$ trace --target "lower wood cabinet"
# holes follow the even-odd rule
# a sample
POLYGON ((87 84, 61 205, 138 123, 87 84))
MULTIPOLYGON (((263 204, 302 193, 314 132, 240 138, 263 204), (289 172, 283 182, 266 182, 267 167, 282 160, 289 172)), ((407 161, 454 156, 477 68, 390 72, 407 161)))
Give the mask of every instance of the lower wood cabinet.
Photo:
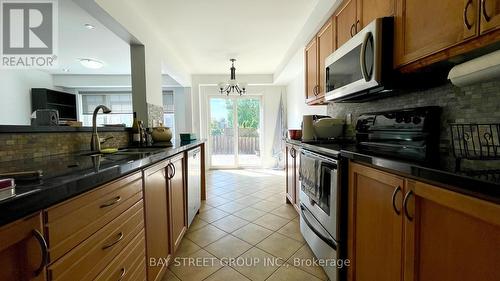
POLYGON ((145 214, 146 236, 146 252, 148 264, 147 269, 147 281, 160 280, 166 271, 166 266, 156 266, 158 260, 162 260, 169 261, 172 254, 170 243, 170 234, 168 226, 170 223, 170 214, 168 204, 169 200, 167 188, 167 172, 166 168, 171 164, 168 160, 144 170, 144 196, 145 214), (151 259, 154 263, 150 264, 151 259))
POLYGON ((4 226, 0 227, 0 280, 33 281, 46 281, 46 270, 45 266, 47 254, 47 245, 43 236, 42 218, 41 211, 29 217, 4 226))
POLYGON ((184 154, 179 154, 170 160, 169 168, 167 166, 168 176, 168 189, 170 201, 171 235, 172 252, 175 253, 178 248, 183 237, 187 229, 187 196, 184 172, 185 169, 184 154))
POLYGON ((350 162, 349 167, 349 199, 348 222, 348 257, 351 261, 351 265, 348 269, 348 280, 369 281, 403 280, 408 281, 451 281, 500 280, 500 271, 496 268, 500 257, 500 205, 478 199, 431 185, 398 176, 366 166, 350 162))
POLYGON ((300 207, 299 197, 300 191, 299 171, 300 163, 300 147, 288 144, 286 146, 286 164, 285 162, 286 170, 286 199, 287 203, 292 204, 299 213, 300 207))

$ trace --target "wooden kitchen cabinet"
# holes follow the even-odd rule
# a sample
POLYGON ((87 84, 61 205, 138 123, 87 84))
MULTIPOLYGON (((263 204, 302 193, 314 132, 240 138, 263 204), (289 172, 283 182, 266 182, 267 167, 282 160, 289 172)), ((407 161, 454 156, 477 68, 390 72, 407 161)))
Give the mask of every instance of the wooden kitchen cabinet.
POLYGON ((184 161, 184 154, 179 154, 170 160, 170 164, 167 167, 168 189, 169 194, 171 230, 171 239, 172 253, 176 252, 187 229, 187 196, 184 172, 185 168, 184 161))
POLYGON ((359 29, 359 23, 357 19, 357 9, 356 11, 357 0, 346 0, 341 6, 334 14, 333 18, 336 37, 335 43, 336 41, 335 49, 337 49, 341 46, 356 34, 359 29))
POLYGON ((333 53, 334 49, 334 40, 333 19, 329 19, 319 32, 317 36, 318 46, 318 56, 319 60, 318 65, 318 82, 319 80, 318 88, 318 92, 317 99, 324 101, 326 90, 326 76, 325 61, 328 56, 333 53))
POLYGON ((404 179, 366 166, 350 163, 349 168, 348 215, 348 257, 351 261, 351 265, 348 269, 348 280, 385 281, 389 280, 394 281, 401 280, 402 241, 403 237, 403 219, 401 213, 401 206, 403 197, 404 179))
POLYGON ((368 24, 377 18, 394 16, 395 12, 395 0, 357 0, 357 19, 359 20, 357 28, 358 33, 362 29, 368 24))
MULTIPOLYGON (((167 166, 171 163, 167 160, 156 165, 144 170, 144 195, 145 217, 146 239, 146 248, 147 262, 151 259, 161 259, 170 260, 172 253, 170 245, 170 234, 169 230, 170 220, 170 215, 168 203, 169 199, 167 189, 167 166)), ((147 265, 147 281, 159 281, 165 273, 167 268, 166 266, 151 266, 147 265)))
POLYGON ((33 281, 46 281, 46 261, 47 245, 43 236, 42 217, 41 212, 27 218, 16 221, 0 228, 0 264, 2 269, 0 271, 0 280, 33 281))
POLYGON ((348 215, 348 257, 351 261, 351 265, 348 269, 348 281, 371 281, 401 280, 408 281, 451 281, 500 280, 500 273, 496 265, 500 257, 500 205, 471 197, 435 186, 399 176, 363 165, 351 162, 349 166, 348 215))
POLYGON ((305 86, 306 102, 311 103, 317 99, 318 91, 318 47, 317 39, 315 36, 307 46, 306 45, 305 52, 305 86))
POLYGON ((300 200, 299 196, 300 186, 299 172, 300 164, 300 148, 290 144, 286 144, 286 156, 287 154, 286 163, 286 202, 293 205, 295 209, 299 212, 300 208, 300 200))
POLYGON ((474 198, 424 183, 408 180, 406 196, 404 228, 404 281, 473 281, 477 280, 486 281, 500 280, 500 272, 497 267, 500 259, 500 205, 474 198))
POLYGON ((480 33, 483 34, 500 28, 500 0, 481 0, 480 17, 480 33))

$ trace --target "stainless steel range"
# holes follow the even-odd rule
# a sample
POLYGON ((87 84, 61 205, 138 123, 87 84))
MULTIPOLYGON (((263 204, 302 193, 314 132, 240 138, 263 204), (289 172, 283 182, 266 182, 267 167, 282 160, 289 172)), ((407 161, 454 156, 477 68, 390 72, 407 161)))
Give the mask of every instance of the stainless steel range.
MULTIPOLYGON (((300 228, 303 236, 317 258, 323 261, 337 261, 343 257, 343 247, 341 222, 342 220, 341 187, 340 183, 339 160, 325 156, 303 149, 301 153, 300 164, 301 192, 300 190, 300 228)), ((338 266, 323 266, 328 277, 333 281, 340 279, 340 270, 338 266)))

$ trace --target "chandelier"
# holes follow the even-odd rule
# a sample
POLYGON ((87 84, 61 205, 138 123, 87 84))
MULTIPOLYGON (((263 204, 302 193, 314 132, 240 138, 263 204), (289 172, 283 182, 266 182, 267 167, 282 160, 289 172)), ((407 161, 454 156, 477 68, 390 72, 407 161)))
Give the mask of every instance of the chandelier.
POLYGON ((230 69, 231 73, 230 76, 230 80, 227 82, 222 82, 218 83, 218 87, 221 94, 225 94, 228 95, 232 92, 237 92, 240 96, 246 93, 247 83, 243 82, 238 83, 236 79, 234 63, 237 59, 230 59, 232 65, 230 69))

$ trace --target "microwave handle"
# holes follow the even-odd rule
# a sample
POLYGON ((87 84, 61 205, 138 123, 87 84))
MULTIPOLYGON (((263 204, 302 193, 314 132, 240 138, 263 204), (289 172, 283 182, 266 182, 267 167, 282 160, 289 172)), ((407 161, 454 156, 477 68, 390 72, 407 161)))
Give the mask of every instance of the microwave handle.
POLYGON ((362 74, 366 82, 368 82, 370 79, 368 72, 366 68, 366 59, 365 61, 366 55, 366 51, 367 43, 369 39, 372 35, 371 36, 371 32, 367 32, 364 37, 361 47, 360 60, 360 64, 362 72, 362 74))

